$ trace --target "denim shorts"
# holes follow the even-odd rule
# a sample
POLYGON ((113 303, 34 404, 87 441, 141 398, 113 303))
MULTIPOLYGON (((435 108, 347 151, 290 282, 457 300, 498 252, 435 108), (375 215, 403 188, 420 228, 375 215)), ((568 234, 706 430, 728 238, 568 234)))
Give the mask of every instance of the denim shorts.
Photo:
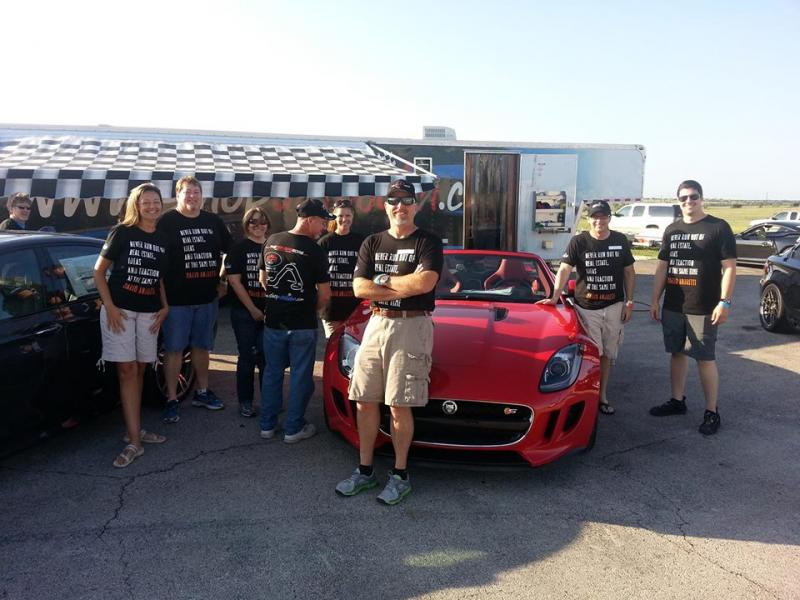
POLYGON ((663 309, 661 319, 665 350, 671 354, 684 353, 696 360, 705 361, 715 361, 715 348, 717 336, 717 325, 711 324, 711 315, 694 315, 675 312, 663 309))
POLYGON ((218 300, 206 304, 177 306, 170 306, 168 315, 162 327, 165 352, 182 352, 187 347, 212 351, 215 336, 218 311, 218 300))

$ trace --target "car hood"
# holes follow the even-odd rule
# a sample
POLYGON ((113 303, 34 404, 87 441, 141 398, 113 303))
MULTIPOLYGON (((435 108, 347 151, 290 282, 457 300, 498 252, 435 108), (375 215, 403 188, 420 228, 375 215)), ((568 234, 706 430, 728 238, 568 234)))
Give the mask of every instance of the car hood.
MULTIPOLYGON (((557 307, 533 304, 438 300, 433 316, 435 325, 433 357, 430 390, 431 397, 444 398, 498 399, 498 388, 509 390, 510 396, 527 397, 538 392, 538 383, 543 368, 554 352, 571 343, 586 341, 578 323, 574 310, 561 305, 557 307)), ((366 316, 355 319, 348 327, 349 333, 360 339, 366 324, 366 316)))

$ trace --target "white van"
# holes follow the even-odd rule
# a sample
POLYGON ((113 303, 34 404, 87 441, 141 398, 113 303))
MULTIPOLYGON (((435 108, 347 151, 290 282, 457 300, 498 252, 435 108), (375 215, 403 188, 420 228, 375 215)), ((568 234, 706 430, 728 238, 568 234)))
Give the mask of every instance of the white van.
POLYGON ((681 210, 678 204, 637 203, 623 206, 613 214, 610 224, 610 229, 624 233, 631 239, 643 232, 647 233, 649 238, 660 240, 666 227, 675 221, 681 219, 681 210))

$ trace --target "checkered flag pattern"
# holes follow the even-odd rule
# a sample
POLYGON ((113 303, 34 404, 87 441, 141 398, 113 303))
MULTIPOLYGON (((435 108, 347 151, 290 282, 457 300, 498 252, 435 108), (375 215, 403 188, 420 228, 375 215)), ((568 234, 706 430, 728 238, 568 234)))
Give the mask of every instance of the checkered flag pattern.
POLYGON ((96 140, 72 137, 43 138, 37 137, 0 142, 0 196, 7 197, 20 191, 34 197, 59 198, 125 198, 134 186, 150 181, 158 185, 165 199, 175 197, 175 181, 186 175, 194 175, 201 183, 205 197, 326 197, 386 195, 390 182, 403 177, 413 183, 418 193, 434 189, 434 177, 410 174, 402 168, 375 155, 367 147, 298 147, 212 144, 195 142, 179 143, 135 140, 96 140))

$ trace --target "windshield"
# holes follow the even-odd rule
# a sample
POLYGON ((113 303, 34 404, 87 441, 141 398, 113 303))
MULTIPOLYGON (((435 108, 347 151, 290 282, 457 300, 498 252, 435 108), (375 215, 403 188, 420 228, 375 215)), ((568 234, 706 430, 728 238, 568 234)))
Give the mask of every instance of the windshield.
POLYGON ((442 275, 436 288, 436 297, 442 299, 450 299, 532 303, 550 296, 552 288, 547 267, 536 259, 528 256, 491 255, 476 253, 446 253, 442 275))

